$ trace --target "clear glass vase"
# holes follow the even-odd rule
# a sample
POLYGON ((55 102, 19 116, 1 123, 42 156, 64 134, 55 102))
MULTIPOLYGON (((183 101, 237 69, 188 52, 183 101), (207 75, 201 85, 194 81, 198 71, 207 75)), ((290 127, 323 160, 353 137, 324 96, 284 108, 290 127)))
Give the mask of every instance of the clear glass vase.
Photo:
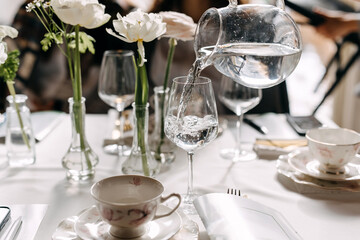
POLYGON ((160 170, 160 166, 159 162, 155 160, 151 153, 148 143, 148 136, 149 104, 145 105, 136 105, 133 102, 132 106, 133 108, 134 130, 133 143, 129 157, 125 160, 122 166, 122 170, 124 174, 136 174, 148 176, 153 176, 157 174, 160 170))
POLYGON ((27 95, 17 94, 14 99, 11 95, 6 98, 9 104, 6 110, 6 116, 7 120, 6 127, 6 144, 7 156, 8 162, 10 166, 18 167, 22 167, 28 165, 34 164, 36 160, 35 149, 35 140, 32 127, 29 108, 26 105, 27 95))
POLYGON ((158 86, 154 88, 154 98, 155 118, 154 129, 149 138, 150 149, 153 154, 155 159, 160 162, 164 164, 171 164, 175 159, 175 154, 174 152, 176 145, 167 138, 164 131, 164 122, 166 110, 168 104, 169 92, 169 88, 163 89, 163 86, 158 86))
POLYGON ((69 106, 69 111, 71 119, 72 129, 72 135, 71 144, 66 154, 62 159, 62 163, 63 167, 67 170, 67 177, 69 180, 80 181, 87 181, 93 179, 95 172, 95 167, 98 163, 98 157, 94 151, 90 147, 86 139, 85 130, 85 101, 86 99, 82 97, 80 102, 75 102, 73 98, 68 98, 69 106))

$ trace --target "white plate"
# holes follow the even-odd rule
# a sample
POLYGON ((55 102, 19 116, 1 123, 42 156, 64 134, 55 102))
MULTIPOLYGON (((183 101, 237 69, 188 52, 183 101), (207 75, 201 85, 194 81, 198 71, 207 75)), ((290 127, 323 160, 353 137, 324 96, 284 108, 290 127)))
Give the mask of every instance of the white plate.
POLYGON ((331 181, 319 179, 309 176, 297 171, 292 167, 288 163, 288 155, 282 155, 278 158, 276 166, 278 173, 290 179, 296 183, 313 187, 321 189, 332 190, 337 190, 353 192, 360 192, 360 181, 331 181))
POLYGON ((360 180, 360 165, 349 163, 345 166, 345 173, 341 174, 330 174, 319 170, 319 163, 317 160, 313 159, 308 150, 304 150, 302 151, 296 151, 289 154, 288 162, 290 166, 291 166, 298 171, 302 173, 318 179, 336 181, 347 181, 360 180))
MULTIPOLYGON (((119 240, 120 238, 113 237, 108 233, 110 225, 103 221, 100 216, 96 207, 92 206, 84 211, 79 217, 75 224, 75 232, 81 239, 86 240, 119 240)), ((170 238, 178 232, 181 226, 181 218, 177 212, 175 212, 169 216, 158 219, 150 222, 147 227, 147 232, 143 236, 130 239, 133 240, 166 240, 170 238)), ((167 212, 171 209, 163 205, 159 205, 157 212, 161 214, 167 212)))

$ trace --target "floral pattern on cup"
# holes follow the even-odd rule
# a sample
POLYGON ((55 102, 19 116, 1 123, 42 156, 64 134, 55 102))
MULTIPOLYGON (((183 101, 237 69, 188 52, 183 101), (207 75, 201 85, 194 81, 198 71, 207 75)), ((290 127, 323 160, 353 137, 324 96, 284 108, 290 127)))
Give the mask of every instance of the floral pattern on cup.
POLYGON ((135 177, 137 176, 133 177, 132 181, 129 181, 129 183, 135 185, 136 186, 140 186, 142 184, 141 179, 140 177, 135 177))
POLYGON ((112 236, 123 238, 134 238, 145 234, 146 230, 145 225, 153 220, 168 216, 174 212, 179 206, 181 202, 181 196, 176 193, 172 193, 164 197, 162 195, 164 188, 160 182, 152 178, 138 175, 123 175, 119 176, 114 176, 101 180, 93 185, 91 189, 91 194, 95 200, 97 208, 100 214, 101 218, 111 226, 109 231, 112 236), (156 213, 159 204, 163 203, 169 199, 174 197, 178 199, 178 204, 166 213, 158 215, 156 213))
POLYGON ((139 208, 132 208, 128 209, 116 210, 104 206, 100 206, 100 208, 101 216, 110 223, 115 223, 123 220, 130 226, 138 226, 143 224, 147 222, 155 213, 157 208, 157 204, 155 202, 151 202, 146 204, 139 208))
POLYGON ((332 150, 327 149, 329 148, 323 147, 318 147, 319 154, 323 156, 323 157, 327 157, 331 158, 333 155, 331 151, 332 150))
POLYGON ((344 174, 345 170, 344 166, 348 163, 352 161, 357 158, 360 159, 359 155, 357 152, 360 146, 360 134, 354 131, 342 128, 321 128, 309 130, 306 135, 309 150, 313 158, 317 160, 320 164, 319 169, 327 173, 336 174, 344 174))

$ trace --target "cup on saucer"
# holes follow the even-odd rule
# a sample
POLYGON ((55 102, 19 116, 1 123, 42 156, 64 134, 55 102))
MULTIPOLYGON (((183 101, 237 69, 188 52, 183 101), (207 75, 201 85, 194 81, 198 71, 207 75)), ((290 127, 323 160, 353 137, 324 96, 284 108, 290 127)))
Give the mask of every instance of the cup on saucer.
POLYGON ((345 173, 345 165, 350 162, 356 159, 360 160, 360 156, 358 152, 360 148, 360 134, 352 130, 347 129, 343 128, 319 128, 315 129, 307 130, 306 137, 308 143, 309 151, 314 159, 316 159, 319 163, 319 170, 325 173, 330 174, 335 174, 337 175, 345 173))
POLYGON ((158 181, 152 178, 138 175, 122 175, 108 178, 101 180, 93 185, 91 189, 91 195, 95 200, 98 211, 102 219, 110 225, 110 234, 116 237, 123 238, 133 238, 141 236, 147 231, 146 227, 149 222, 153 220, 171 215, 179 206, 181 201, 180 195, 176 193, 173 193, 163 198, 162 196, 164 189, 163 185, 158 181), (160 215, 156 214, 158 205, 173 197, 178 199, 178 204, 168 212, 160 215))

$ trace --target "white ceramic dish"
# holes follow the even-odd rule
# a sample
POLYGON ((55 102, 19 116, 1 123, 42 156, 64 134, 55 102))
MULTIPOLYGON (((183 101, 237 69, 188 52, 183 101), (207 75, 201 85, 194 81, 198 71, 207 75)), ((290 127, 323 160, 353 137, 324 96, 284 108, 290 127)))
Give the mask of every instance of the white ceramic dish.
MULTIPOLYGON (((119 240, 120 238, 113 237, 108 233, 110 225, 106 223, 102 220, 96 207, 92 206, 84 211, 79 217, 74 226, 76 234, 83 240, 119 240)), ((147 232, 140 237, 130 239, 132 240, 166 240, 170 238, 178 232, 181 226, 181 218, 177 212, 175 212, 169 216, 158 219, 150 222, 147 226, 147 232)), ((171 209, 163 205, 159 205, 157 212, 161 214, 167 212, 171 209)))
POLYGON ((310 176, 304 174, 296 170, 288 164, 288 155, 281 155, 277 161, 276 165, 278 173, 287 178, 298 184, 309 186, 321 189, 330 190, 336 190, 352 192, 360 192, 360 181, 331 181, 314 178, 310 176))
POLYGON ((308 150, 304 150, 300 151, 295 151, 289 154, 288 160, 288 164, 298 171, 302 173, 318 179, 334 181, 349 181, 360 180, 360 165, 349 163, 345 165, 345 172, 342 174, 333 174, 324 172, 319 170, 319 162, 313 158, 308 150))

